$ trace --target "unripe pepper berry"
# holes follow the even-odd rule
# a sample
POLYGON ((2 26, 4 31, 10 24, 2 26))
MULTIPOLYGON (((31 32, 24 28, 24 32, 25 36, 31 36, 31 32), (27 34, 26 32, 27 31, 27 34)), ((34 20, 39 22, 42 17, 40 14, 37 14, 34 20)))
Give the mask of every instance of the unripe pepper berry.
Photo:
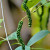
POLYGON ((20 35, 20 33, 23 23, 23 21, 20 21, 18 25, 17 32, 17 37, 19 41, 22 45, 22 50, 25 50, 25 45, 20 35))
POLYGON ((28 24, 30 28, 32 24, 31 14, 29 9, 26 4, 27 4, 28 0, 24 0, 23 5, 23 6, 26 11, 28 17, 29 23, 28 24))

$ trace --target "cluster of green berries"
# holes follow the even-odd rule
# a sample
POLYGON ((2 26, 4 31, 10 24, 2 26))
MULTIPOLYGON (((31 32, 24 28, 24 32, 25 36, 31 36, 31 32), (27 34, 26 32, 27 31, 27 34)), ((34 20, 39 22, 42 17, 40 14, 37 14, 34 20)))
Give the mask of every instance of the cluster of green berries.
POLYGON ((17 32, 17 37, 22 46, 22 50, 25 50, 25 44, 24 44, 22 39, 20 35, 20 33, 23 23, 23 21, 20 21, 18 25, 17 32))
MULTIPOLYGON (((20 33, 23 23, 23 21, 21 20, 18 25, 17 32, 17 37, 19 41, 22 45, 22 50, 25 50, 25 45, 20 35, 20 33)), ((32 23, 31 14, 29 9, 26 4, 27 4, 28 0, 24 0, 23 5, 23 6, 25 9, 28 17, 29 23, 29 27, 31 27, 32 23)))
POLYGON ((26 4, 27 4, 28 0, 24 0, 23 5, 23 6, 26 11, 28 18, 29 22, 28 26, 29 25, 30 28, 32 24, 31 14, 29 9, 26 4))

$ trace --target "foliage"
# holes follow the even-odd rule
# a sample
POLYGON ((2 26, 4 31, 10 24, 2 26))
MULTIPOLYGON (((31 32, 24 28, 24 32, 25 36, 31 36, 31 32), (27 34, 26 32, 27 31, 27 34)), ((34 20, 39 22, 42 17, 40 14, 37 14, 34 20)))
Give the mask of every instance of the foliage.
MULTIPOLYGON (((18 25, 17 31, 13 33, 8 36, 8 40, 15 40, 15 39, 19 41, 19 44, 22 45, 18 47, 14 50, 30 50, 32 48, 29 46, 33 46, 32 45, 40 40, 46 36, 50 33, 50 31, 46 30, 42 30, 39 32, 33 35, 29 41, 28 41, 27 45, 25 45, 20 35, 20 32, 22 28, 24 18, 22 18, 18 25)), ((38 4, 40 2, 42 5, 43 7, 43 5, 47 7, 50 7, 49 5, 50 5, 50 3, 49 3, 45 0, 24 0, 24 2, 22 3, 25 3, 21 5, 23 6, 21 6, 23 10, 25 10, 27 14, 27 16, 31 17, 31 14, 31 13, 33 13, 32 11, 33 11, 33 8, 31 12, 30 14, 30 10, 29 9, 35 6, 37 6, 37 2, 38 4)), ((5 39, 4 39, 0 41, 0 45, 5 41, 7 41, 6 37, 5 39)), ((2 23, 3 19, 0 19, 0 25, 2 23)), ((35 48, 35 49, 39 49, 37 48, 35 48)), ((44 48, 39 48, 41 49, 42 49, 44 48)), ((34 11, 35 12, 38 10, 34 11)), ((30 20, 31 18, 28 19, 30 20)), ((31 23, 32 25, 32 22, 31 23)), ((35 30, 36 30, 36 29, 35 28, 35 30)), ((29 22, 30 22, 30 21, 29 21, 29 22)), ((33 49, 34 49, 34 48, 33 48, 33 49)))
MULTIPOLYGON (((14 32, 8 36, 8 40, 15 40, 16 39, 17 41, 17 36, 16 32, 14 32)), ((6 37, 5 39, 0 41, 0 45, 5 41, 7 41, 6 37)))
MULTIPOLYGON (((36 5, 37 3, 41 1, 42 0, 28 0, 27 4, 28 8, 32 8, 31 7, 36 5)), ((21 6, 21 7, 24 11, 25 9, 23 7, 23 3, 21 6)))
POLYGON ((50 7, 50 3, 45 0, 41 0, 41 3, 48 7, 50 7))
POLYGON ((44 37, 49 33, 50 33, 48 30, 43 30, 39 32, 34 35, 29 41, 27 45, 30 46, 32 45, 44 37))
MULTIPOLYGON (((15 49, 16 50, 22 50, 22 46, 20 46, 15 49)), ((30 50, 30 47, 29 46, 25 46, 25 50, 30 50)))

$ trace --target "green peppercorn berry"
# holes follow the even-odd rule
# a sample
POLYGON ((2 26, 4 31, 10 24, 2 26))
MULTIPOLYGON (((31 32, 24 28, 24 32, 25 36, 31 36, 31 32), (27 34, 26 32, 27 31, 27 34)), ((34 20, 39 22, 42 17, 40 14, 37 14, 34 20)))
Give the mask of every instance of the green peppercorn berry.
POLYGON ((23 5, 23 6, 26 11, 28 17, 29 23, 29 27, 31 27, 32 23, 31 14, 29 9, 26 4, 27 4, 28 0, 24 0, 23 5))
POLYGON ((24 3, 27 3, 28 0, 24 0, 24 3))
POLYGON ((17 37, 19 41, 22 45, 22 50, 25 50, 25 44, 24 44, 22 39, 20 35, 20 33, 23 23, 23 21, 20 21, 18 25, 17 32, 17 37))

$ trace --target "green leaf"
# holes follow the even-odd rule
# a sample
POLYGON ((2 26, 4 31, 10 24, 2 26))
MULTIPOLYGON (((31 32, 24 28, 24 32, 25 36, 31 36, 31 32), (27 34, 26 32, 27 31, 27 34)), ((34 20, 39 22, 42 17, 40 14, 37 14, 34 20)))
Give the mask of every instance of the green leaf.
MULTIPOLYGON (((20 46, 15 49, 16 50, 22 50, 22 46, 20 46)), ((25 46, 25 50, 30 50, 30 47, 29 46, 25 46)))
POLYGON ((47 7, 50 7, 50 2, 47 2, 47 0, 41 0, 41 3, 47 7), (45 3, 46 3, 46 4, 45 5, 45 3))
POLYGON ((5 41, 2 41, 4 40, 0 41, 0 45, 5 41))
POLYGON ((12 40, 17 39, 17 35, 15 31, 14 33, 13 33, 7 37, 9 38, 7 39, 12 40))
POLYGON ((30 0, 29 2, 28 0, 27 6, 30 8, 38 3, 40 0, 30 0))
POLYGON ((50 33, 48 30, 43 30, 39 32, 34 35, 29 41, 27 45, 27 46, 31 46, 32 45, 38 41, 43 38, 49 33, 50 33))
POLYGON ((41 0, 42 5, 43 4, 47 3, 47 1, 45 0, 41 0))
MULTIPOLYGON (((13 40, 17 39, 17 35, 15 31, 13 34, 12 32, 12 34, 8 36, 8 40, 13 40)), ((7 41, 6 37, 4 40, 0 41, 0 45, 5 41, 7 41)))
MULTIPOLYGON (((32 8, 31 7, 36 5, 37 3, 41 1, 42 0, 29 0, 31 1, 28 0, 27 4, 28 8, 32 8)), ((25 9, 23 7, 23 3, 21 6, 21 7, 24 11, 25 9)))
POLYGON ((3 19, 0 19, 0 25, 3 21, 3 19))

